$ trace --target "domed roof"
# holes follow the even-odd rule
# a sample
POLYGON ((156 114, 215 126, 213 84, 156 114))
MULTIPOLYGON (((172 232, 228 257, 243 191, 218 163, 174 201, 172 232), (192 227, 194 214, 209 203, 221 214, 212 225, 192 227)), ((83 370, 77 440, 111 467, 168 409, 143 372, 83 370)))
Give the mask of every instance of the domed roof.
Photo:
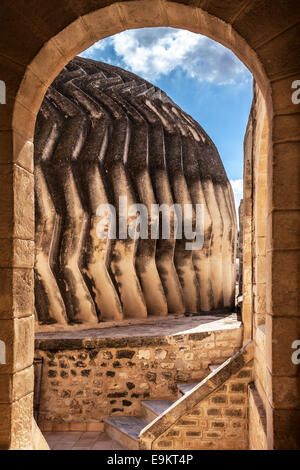
MULTIPOLYGON (((35 180, 36 236, 35 286, 37 319, 42 323, 93 323, 130 317, 144 318, 148 315, 205 311, 232 306, 234 297, 236 220, 232 191, 216 147, 200 125, 171 100, 163 91, 132 73, 111 65, 76 56, 59 74, 47 91, 37 118, 35 137, 35 180), (148 236, 132 239, 122 235, 120 217, 114 239, 99 239, 97 226, 106 223, 99 208, 108 205, 120 215, 120 200, 125 197, 129 207, 138 204, 146 210, 148 220, 153 206, 179 208, 191 207, 190 221, 197 224, 197 206, 203 208, 203 245, 191 248, 184 229, 182 239, 175 238, 175 228, 171 225, 169 239, 159 232, 158 239, 152 236, 153 219, 148 226, 148 236)), ((126 217, 126 235, 130 217, 126 217)))

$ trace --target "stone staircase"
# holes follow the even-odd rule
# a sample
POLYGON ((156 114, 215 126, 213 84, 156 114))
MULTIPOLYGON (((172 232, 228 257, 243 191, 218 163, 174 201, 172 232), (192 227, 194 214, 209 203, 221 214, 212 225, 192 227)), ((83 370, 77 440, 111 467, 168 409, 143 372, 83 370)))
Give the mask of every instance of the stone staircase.
MULTIPOLYGON (((190 383, 181 383, 177 384, 178 392, 178 400, 170 400, 166 399, 156 400, 145 400, 141 402, 141 416, 135 417, 128 416, 108 417, 104 418, 105 427, 105 431, 111 438, 119 443, 126 448, 135 450, 139 449, 139 436, 143 429, 163 414, 182 397, 186 394, 190 392, 199 385, 199 382, 194 382, 190 383)), ((220 365, 210 365, 209 369, 211 373, 220 367, 220 365)))
POLYGON ((137 417, 108 417, 104 419, 106 433, 113 439, 128 449, 179 450, 186 449, 244 450, 249 448, 248 421, 248 389, 253 377, 253 345, 251 341, 221 365, 210 365, 210 373, 200 383, 184 383, 178 384, 178 398, 174 401, 165 399, 161 400, 149 400, 141 402, 141 414, 137 417))

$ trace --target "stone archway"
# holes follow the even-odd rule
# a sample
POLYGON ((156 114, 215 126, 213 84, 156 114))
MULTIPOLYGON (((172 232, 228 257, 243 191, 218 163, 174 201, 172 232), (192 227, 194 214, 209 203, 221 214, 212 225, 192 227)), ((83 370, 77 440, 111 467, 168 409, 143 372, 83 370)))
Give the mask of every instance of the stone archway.
POLYGON ((126 29, 150 26, 169 26, 186 29, 209 36, 232 50, 250 69, 265 99, 271 137, 268 156, 269 182, 267 277, 267 360, 268 368, 267 407, 269 448, 283 448, 289 445, 286 436, 295 426, 297 415, 297 380, 295 368, 289 359, 289 345, 295 338, 295 331, 299 331, 299 321, 297 317, 298 239, 291 226, 299 221, 299 190, 297 184, 297 170, 299 166, 299 110, 290 100, 291 83, 298 77, 299 59, 296 52, 300 47, 297 20, 300 16, 299 2, 267 2, 262 6, 259 1, 224 2, 220 8, 207 1, 194 2, 197 6, 188 6, 188 2, 142 0, 118 3, 113 0, 107 8, 104 1, 91 2, 86 0, 78 7, 65 7, 54 13, 62 17, 55 23, 46 1, 40 2, 36 10, 28 10, 16 1, 3 17, 3 32, 13 24, 17 36, 6 49, 0 51, 5 65, 1 70, 7 89, 8 102, 1 116, 1 200, 6 201, 1 213, 1 312, 1 333, 7 345, 7 364, 0 369, 1 386, 0 415, 0 448, 33 448, 32 436, 33 314, 33 284, 32 271, 34 251, 33 181, 33 141, 35 118, 47 87, 70 59, 96 41, 126 29), (279 391, 286 384, 292 398, 286 407, 285 399, 279 391), (18 51, 15 39, 24 34, 24 50, 18 51), (286 333, 284 342, 280 339, 282 327, 286 333), (281 293, 290 293, 287 303, 281 293), (32 37, 28 33, 28 24, 32 24, 32 37), (282 266, 287 259, 289 267, 282 270, 282 266), (282 223, 286 227, 283 236, 282 223))

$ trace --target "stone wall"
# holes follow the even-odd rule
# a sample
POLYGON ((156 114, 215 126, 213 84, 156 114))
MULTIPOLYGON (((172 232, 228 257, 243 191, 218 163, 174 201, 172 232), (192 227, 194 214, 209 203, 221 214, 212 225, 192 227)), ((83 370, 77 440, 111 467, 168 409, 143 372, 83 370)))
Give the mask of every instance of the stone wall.
POLYGON ((180 420, 153 443, 153 450, 166 449, 219 450, 244 450, 248 449, 248 410, 247 385, 251 379, 252 373, 251 367, 246 367, 236 374, 229 380, 191 410, 180 418, 180 420))
POLYGON ((40 339, 36 341, 36 356, 43 359, 42 381, 38 423, 42 430, 102 430, 103 426, 102 417, 110 415, 123 415, 132 416, 140 414, 140 403, 142 399, 177 398, 177 383, 199 381, 209 374, 208 364, 221 364, 241 347, 242 339, 242 327, 169 336, 148 337, 80 339, 76 340, 40 339))
POLYGON ((250 384, 248 389, 249 411, 249 448, 253 450, 265 450, 267 447, 266 422, 266 415, 265 408, 257 391, 254 384, 250 384))
POLYGON ((239 262, 238 283, 238 296, 241 296, 243 292, 243 199, 242 199, 239 206, 238 210, 239 220, 239 229, 238 246, 237 255, 239 262))
POLYGON ((243 247, 243 318, 246 325, 246 340, 252 336, 252 325, 256 326, 265 323, 266 305, 266 261, 267 193, 267 163, 268 141, 268 127, 265 104, 263 97, 257 86, 254 84, 254 96, 244 141, 244 181, 242 233, 243 247), (250 321, 254 312, 254 322, 250 321))
MULTIPOLYGON (((267 164, 268 142, 268 128, 265 104, 263 97, 257 86, 254 84, 254 96, 246 133, 244 143, 245 159, 244 157, 243 233, 244 240, 243 247, 243 306, 242 313, 245 326, 246 338, 251 337, 254 341, 254 349, 255 391, 264 408, 267 404, 266 391, 267 358, 266 349, 266 329, 265 325, 266 313, 266 247, 267 225, 267 164)), ((250 443, 250 448, 260 448, 267 443, 260 437, 254 437, 255 433, 254 426, 258 426, 257 432, 260 436, 264 435, 259 425, 259 412, 255 405, 256 401, 252 399, 249 411, 252 429, 250 443)))
POLYGON ((31 432, 32 400, 28 394, 27 382, 19 380, 33 361, 32 355, 22 354, 22 350, 32 351, 33 341, 28 332, 32 330, 33 317, 31 308, 24 308, 24 297, 28 307, 32 305, 33 293, 32 273, 34 248, 33 211, 34 206, 33 189, 32 143, 36 114, 46 89, 68 60, 101 38, 118 33, 124 29, 151 26, 167 26, 186 29, 209 36, 233 50, 241 58, 258 81, 268 102, 268 114, 273 116, 271 150, 269 154, 270 176, 268 186, 273 212, 269 214, 268 225, 272 238, 272 244, 267 259, 269 271, 267 294, 269 299, 267 333, 269 338, 268 363, 271 374, 268 378, 271 385, 269 419, 269 448, 289 448, 296 445, 295 436, 300 413, 296 400, 289 404, 289 409, 284 409, 285 397, 277 394, 277 390, 288 389, 287 384, 290 379, 294 380, 290 396, 297 393, 296 370, 290 359, 292 341, 299 338, 299 235, 294 230, 299 219, 300 193, 299 189, 300 147, 299 105, 291 102, 292 82, 299 79, 299 31, 300 5, 298 0, 283 1, 265 2, 235 2, 224 0, 221 8, 214 2, 197 2, 204 8, 195 8, 189 0, 159 2, 156 6, 153 0, 122 2, 111 1, 107 8, 101 8, 108 3, 102 0, 83 0, 79 2, 61 2, 55 11, 52 2, 40 0, 37 8, 32 8, 31 2, 5 2, 5 13, 0 18, 3 40, 0 45, 1 60, 1 78, 7 85, 7 104, 0 107, 1 186, 1 253, 0 262, 2 278, 8 280, 5 284, 1 281, 1 295, 0 324, 6 338, 8 365, 0 365, 3 390, 15 390, 15 382, 20 385, 18 393, 0 402, 0 423, 1 449, 27 447, 27 437, 31 432), (23 418, 16 427, 11 419, 22 409, 23 418))
POLYGON ((146 427, 140 435, 140 449, 183 449, 204 450, 208 449, 221 450, 229 449, 234 450, 248 449, 248 401, 247 388, 253 377, 253 343, 248 343, 245 347, 241 348, 235 355, 213 371, 197 386, 186 394, 164 413, 146 427))

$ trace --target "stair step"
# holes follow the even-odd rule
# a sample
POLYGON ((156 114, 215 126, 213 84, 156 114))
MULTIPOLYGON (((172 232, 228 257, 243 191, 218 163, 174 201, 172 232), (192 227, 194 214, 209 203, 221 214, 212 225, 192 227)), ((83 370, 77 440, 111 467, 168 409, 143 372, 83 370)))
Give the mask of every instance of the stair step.
POLYGON ((177 385, 178 387, 179 392, 183 395, 187 393, 192 390, 195 386, 199 384, 199 382, 194 382, 192 383, 182 383, 177 385))
POLYGON ((165 400, 167 399, 163 400, 150 400, 142 401, 141 403, 144 410, 144 415, 147 422, 149 423, 155 419, 172 405, 175 401, 171 400, 165 400))
POLYGON ((148 423, 142 418, 136 417, 126 417, 120 416, 118 417, 108 417, 104 419, 105 425, 105 431, 110 437, 118 442, 127 449, 138 450, 138 438, 141 431, 148 423))

